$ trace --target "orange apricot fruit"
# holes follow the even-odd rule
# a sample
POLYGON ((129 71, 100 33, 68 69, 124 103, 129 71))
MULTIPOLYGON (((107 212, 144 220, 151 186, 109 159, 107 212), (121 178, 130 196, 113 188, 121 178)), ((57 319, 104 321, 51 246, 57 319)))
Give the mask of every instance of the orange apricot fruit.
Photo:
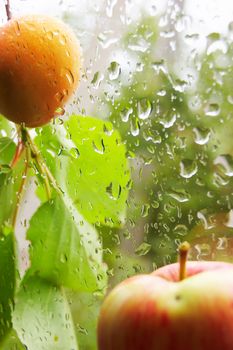
POLYGON ((28 127, 34 127, 41 126, 49 122, 64 105, 74 92, 78 84, 80 76, 80 47, 77 38, 70 28, 61 21, 57 19, 42 15, 28 15, 21 17, 12 19, 0 28, 0 113, 10 120, 18 124, 23 124, 28 127))

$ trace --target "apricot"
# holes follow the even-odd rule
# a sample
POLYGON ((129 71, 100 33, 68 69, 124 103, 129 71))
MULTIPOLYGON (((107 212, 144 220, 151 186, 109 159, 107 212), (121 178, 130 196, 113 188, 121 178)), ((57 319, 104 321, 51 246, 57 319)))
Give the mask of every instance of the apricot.
POLYGON ((0 113, 10 120, 18 124, 23 124, 28 127, 42 126, 51 120, 74 92, 78 84, 80 76, 80 47, 77 39, 75 35, 69 27, 59 20, 43 15, 28 15, 8 21, 4 26, 0 27, 0 113))

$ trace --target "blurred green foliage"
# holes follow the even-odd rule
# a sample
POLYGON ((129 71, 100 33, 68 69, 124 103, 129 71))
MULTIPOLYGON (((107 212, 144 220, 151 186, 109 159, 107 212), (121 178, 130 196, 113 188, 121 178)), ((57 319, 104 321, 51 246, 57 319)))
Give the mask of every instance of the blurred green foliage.
MULTIPOLYGON (((93 225, 101 235, 103 246, 104 261, 107 265, 109 281, 109 288, 128 276, 138 273, 149 272, 157 267, 176 260, 177 247, 182 240, 189 240, 192 244, 191 257, 195 259, 209 259, 230 260, 233 252, 231 210, 233 203, 233 130, 232 126, 233 84, 233 45, 231 35, 224 37, 217 33, 209 34, 204 52, 196 54, 193 64, 193 83, 180 77, 169 60, 169 50, 164 50, 157 22, 154 17, 145 17, 139 23, 130 25, 121 41, 122 53, 127 53, 131 64, 126 78, 118 62, 112 62, 106 75, 112 77, 106 84, 101 99, 107 112, 104 118, 108 118, 119 132, 126 148, 126 155, 130 163, 132 180, 126 187, 131 189, 127 204, 127 215, 125 227, 105 227, 102 219, 93 225)), ((96 350, 96 326, 101 299, 98 293, 78 292, 67 292, 80 349, 85 350, 96 350)), ((55 139, 58 135, 54 131, 47 140, 55 139)), ((55 170, 60 174, 60 168, 54 166, 55 170)), ((110 161, 106 164, 106 168, 112 166, 110 161)), ((41 143, 48 149, 45 140, 41 143)), ((53 162, 60 159, 51 157, 53 162)), ((100 180, 106 175, 101 173, 100 180)), ((46 132, 46 127, 39 137, 46 132)), ((178 44, 182 47, 182 41, 178 44)), ((99 164, 95 159, 94 163, 99 164)))
POLYGON ((119 267, 119 261, 124 262, 128 275, 149 270, 153 267, 159 266, 176 260, 176 250, 179 243, 186 239, 193 242, 192 257, 212 258, 205 249, 214 239, 217 247, 220 238, 227 236, 228 244, 231 240, 232 230, 228 221, 233 202, 232 113, 233 96, 232 91, 233 70, 232 53, 233 45, 231 40, 215 33, 208 37, 205 51, 199 54, 192 66, 198 66, 193 77, 197 82, 190 87, 190 82, 178 77, 169 61, 169 57, 158 58, 158 54, 163 48, 159 36, 159 31, 155 18, 144 18, 140 23, 131 27, 123 39, 122 50, 127 50, 135 64, 135 69, 130 72, 130 81, 124 82, 121 76, 112 83, 118 88, 105 91, 103 99, 108 106, 109 117, 113 124, 119 131, 127 147, 127 153, 132 168, 132 188, 128 204, 128 220, 125 230, 115 230, 114 235, 120 237, 118 245, 113 243, 111 239, 113 231, 106 233, 106 229, 102 230, 105 246, 113 250, 118 259, 110 258, 106 255, 107 260, 113 270, 114 284, 122 277, 119 267), (221 224, 221 232, 217 229, 219 222, 215 218, 222 213, 225 217, 225 226, 221 224), (205 246, 198 244, 198 239, 205 237, 205 246), (132 271, 129 266, 138 264, 141 268, 132 271), (136 48, 146 42, 145 51, 136 48), (213 227, 216 227, 216 235, 213 234, 213 227), (225 52, 221 51, 224 44, 225 52), (212 229, 210 234, 208 228, 212 229))

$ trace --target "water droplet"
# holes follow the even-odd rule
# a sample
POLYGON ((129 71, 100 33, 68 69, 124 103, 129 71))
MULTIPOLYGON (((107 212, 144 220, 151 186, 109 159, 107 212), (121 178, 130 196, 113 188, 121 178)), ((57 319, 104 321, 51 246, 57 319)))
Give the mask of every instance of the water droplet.
POLYGON ((187 90, 188 85, 187 81, 178 79, 177 78, 173 84, 173 89, 174 87, 175 91, 181 92, 185 92, 186 88, 187 90))
POLYGON ((131 120, 130 123, 130 129, 132 136, 138 136, 140 131, 140 124, 138 119, 136 118, 135 118, 131 120))
POLYGON ((60 260, 62 263, 66 263, 68 260, 67 255, 63 253, 62 255, 61 253, 60 260))
POLYGON ((7 164, 0 164, 0 174, 7 174, 11 172, 12 170, 12 168, 7 164))
POLYGON ((162 89, 158 91, 157 94, 157 95, 162 97, 166 96, 167 92, 165 89, 162 89))
POLYGON ((185 15, 180 15, 177 19, 175 23, 175 28, 178 33, 181 33, 183 31, 189 26, 191 22, 191 18, 189 16, 185 15))
POLYGON ((222 169, 224 174, 227 176, 232 177, 233 175, 233 157, 229 154, 225 154, 227 155, 221 155, 217 157, 214 161, 214 164, 217 165, 221 166, 222 169))
POLYGON ((113 31, 105 31, 107 32, 100 33, 98 37, 97 38, 100 43, 101 47, 104 49, 108 48, 109 47, 115 43, 118 42, 119 39, 115 37, 111 37, 111 33, 112 35, 113 31), (110 38, 109 36, 110 34, 110 38))
POLYGON ((212 220, 211 216, 208 215, 208 211, 205 209, 202 210, 197 212, 197 218, 201 220, 202 224, 203 227, 204 225, 204 229, 207 230, 208 230, 214 227, 214 224, 212 220))
POLYGON ((78 148, 74 147, 69 150, 71 151, 69 151, 71 156, 76 159, 79 158, 80 154, 78 148))
POLYGON ((211 103, 207 105, 204 110, 205 111, 205 115, 207 116, 214 117, 218 116, 220 112, 220 108, 219 104, 215 103, 211 103))
POLYGON ((181 203, 189 201, 190 197, 190 194, 188 193, 184 190, 171 190, 173 191, 169 191, 168 195, 176 200, 181 203))
POLYGON ((166 15, 160 16, 159 21, 159 25, 160 27, 164 27, 168 25, 168 20, 169 22, 168 18, 167 13, 166 15))
POLYGON ((62 102, 62 100, 63 100, 65 96, 64 93, 59 91, 59 93, 58 91, 55 95, 55 99, 60 102, 62 102))
POLYGON ((4 222, 2 226, 2 235, 0 235, 1 238, 0 239, 2 240, 6 239, 4 238, 6 237, 14 231, 13 227, 7 222, 4 222))
POLYGON ((48 31, 47 33, 46 31, 46 35, 49 40, 52 40, 54 36, 53 32, 52 31, 48 31))
POLYGON ((210 138, 211 133, 209 129, 201 128, 197 127, 193 129, 193 131, 195 135, 195 142, 196 144, 203 145, 207 144, 210 138))
POLYGON ((151 131, 150 129, 146 129, 143 133, 143 137, 148 143, 148 141, 152 141, 152 143, 157 144, 161 143, 162 141, 161 135, 151 131))
POLYGON ((197 42, 199 39, 199 34, 195 33, 191 34, 189 34, 185 35, 185 40, 187 44, 193 47, 197 42))
POLYGON ((164 73, 165 74, 167 74, 167 69, 165 65, 165 62, 162 58, 162 60, 153 62, 152 65, 152 67, 158 75, 160 73, 160 71, 164 73))
POLYGON ((173 126, 179 116, 179 115, 173 107, 170 111, 168 111, 166 115, 161 118, 159 122, 166 128, 169 128, 173 126))
POLYGON ((77 329, 79 333, 86 335, 88 335, 88 330, 80 325, 81 324, 77 324, 77 329))
POLYGON ((75 80, 73 74, 70 69, 66 68, 65 67, 62 71, 62 75, 64 75, 71 86, 72 85, 73 85, 75 80))
POLYGON ((119 64, 120 63, 115 62, 111 62, 111 63, 108 69, 109 74, 109 78, 110 80, 114 80, 118 79, 118 76, 119 78, 121 72, 121 68, 119 64))
POLYGON ((107 0, 106 13, 107 16, 111 18, 113 14, 113 10, 116 4, 117 4, 117 0, 107 0))
POLYGON ((195 96, 190 97, 189 102, 189 106, 192 111, 198 111, 201 107, 201 99, 199 95, 197 94, 193 95, 195 96))
POLYGON ((131 108, 124 108, 120 113, 121 118, 123 122, 128 122, 129 118, 129 116, 133 113, 133 109, 131 108))
POLYGON ((121 191, 122 189, 120 185, 114 187, 112 181, 106 188, 106 192, 111 199, 113 200, 117 200, 119 199, 121 195, 121 191))
POLYGON ((96 152, 102 155, 102 153, 103 155, 105 151, 105 147, 103 139, 101 139, 101 141, 97 144, 98 143, 93 141, 92 144, 95 152, 96 152))
POLYGON ((211 250, 210 245, 206 243, 201 243, 203 244, 197 244, 194 246, 197 251, 197 260, 203 259, 203 257, 209 256, 211 252, 211 250))
POLYGON ((174 233, 181 236, 185 236, 188 232, 188 230, 187 226, 186 226, 182 224, 178 224, 180 225, 175 226, 174 231, 174 233))
POLYGON ((135 43, 132 43, 128 45, 128 48, 133 51, 136 52, 140 52, 144 53, 148 50, 150 46, 150 42, 141 37, 136 36, 131 38, 134 39, 136 38, 135 43))
POLYGON ((198 169, 196 162, 192 160, 188 159, 183 159, 180 163, 180 174, 182 177, 187 179, 190 178, 196 174, 198 169))
POLYGON ((131 238, 131 234, 129 230, 125 230, 123 233, 124 238, 128 240, 129 239, 131 238))
POLYGON ((139 256, 143 256, 147 254, 151 249, 152 248, 151 244, 149 244, 145 242, 144 242, 138 246, 135 250, 135 254, 139 256))
POLYGON ((152 200, 151 206, 155 209, 159 208, 159 204, 160 205, 158 201, 154 200, 153 202, 152 200))
POLYGON ((228 95, 227 97, 227 101, 231 104, 233 104, 233 96, 232 95, 228 95))
POLYGON ((108 136, 111 136, 113 134, 114 130, 111 124, 105 124, 103 125, 103 129, 104 133, 108 136))
POLYGON ((136 71, 138 72, 142 72, 144 67, 144 64, 140 62, 139 61, 136 65, 136 71))
POLYGON ((156 16, 158 13, 158 8, 155 4, 151 4, 150 8, 149 6, 149 11, 148 11, 150 16, 156 16))
POLYGON ((146 119, 149 117, 152 111, 152 107, 151 103, 148 99, 144 99, 139 101, 138 100, 137 107, 138 111, 138 115, 139 119, 145 120, 146 119))
POLYGON ((59 116, 63 116, 65 113, 65 109, 61 107, 60 107, 56 109, 54 113, 54 116, 58 117, 59 116))
POLYGON ((147 217, 149 213, 150 205, 149 204, 145 204, 142 206, 141 215, 143 217, 147 217))
POLYGON ((218 187, 225 186, 229 183, 229 177, 225 176, 227 175, 222 174, 222 173, 221 169, 217 169, 213 174, 213 184, 218 187))
POLYGON ((165 31, 161 31, 160 34, 160 36, 167 39, 171 38, 175 36, 175 32, 174 31, 166 30, 165 31))
POLYGON ((104 78, 103 74, 100 74, 100 72, 96 72, 94 75, 92 80, 91 83, 95 89, 99 88, 101 82, 104 78))
POLYGON ((217 40, 219 41, 215 41, 209 44, 207 50, 207 55, 209 55, 217 51, 221 51, 224 54, 226 54, 228 49, 227 43, 226 42, 222 40, 217 40))
POLYGON ((66 45, 67 41, 67 39, 65 35, 61 34, 59 36, 59 41, 62 45, 66 45))

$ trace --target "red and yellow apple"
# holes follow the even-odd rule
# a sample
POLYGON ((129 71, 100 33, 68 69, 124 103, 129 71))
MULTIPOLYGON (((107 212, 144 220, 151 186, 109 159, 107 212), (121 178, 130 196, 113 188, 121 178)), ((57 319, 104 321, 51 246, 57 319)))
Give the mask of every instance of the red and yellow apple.
POLYGON ((80 75, 80 49, 78 41, 69 27, 59 20, 43 15, 28 15, 22 17, 16 18, 9 21, 4 25, 0 27, 0 113, 13 122, 30 127, 34 127, 43 125, 49 122, 57 113, 58 109, 61 109, 76 89, 80 75))
POLYGON ((148 275, 140 275, 127 279, 114 288, 105 299, 101 309, 98 326, 98 350, 233 350, 233 264, 221 262, 210 262, 192 261, 186 263, 182 262, 165 266, 148 275))

